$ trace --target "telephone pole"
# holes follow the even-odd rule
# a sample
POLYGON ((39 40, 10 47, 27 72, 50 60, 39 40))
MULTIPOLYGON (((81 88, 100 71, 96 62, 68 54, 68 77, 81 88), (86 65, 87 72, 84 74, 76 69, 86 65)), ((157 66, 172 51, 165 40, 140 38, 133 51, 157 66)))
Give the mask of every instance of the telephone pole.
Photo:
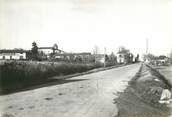
POLYGON ((106 47, 104 47, 104 67, 106 67, 106 47))
POLYGON ((149 43, 149 39, 147 37, 146 39, 146 54, 148 54, 149 43))

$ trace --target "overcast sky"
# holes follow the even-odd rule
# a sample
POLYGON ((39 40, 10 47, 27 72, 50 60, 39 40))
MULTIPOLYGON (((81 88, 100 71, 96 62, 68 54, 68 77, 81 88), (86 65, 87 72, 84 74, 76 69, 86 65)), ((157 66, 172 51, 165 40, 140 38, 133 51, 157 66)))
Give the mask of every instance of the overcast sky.
POLYGON ((134 53, 145 53, 146 49, 146 38, 150 39, 149 40, 149 52, 156 54, 166 54, 170 52, 172 45, 172 0, 0 0, 0 49, 20 48, 29 49, 31 48, 31 42, 36 41, 39 46, 52 46, 55 42, 62 50, 69 52, 91 52, 96 44, 102 51, 105 46, 109 54, 113 51, 116 52, 118 47, 122 45, 128 48, 134 53))

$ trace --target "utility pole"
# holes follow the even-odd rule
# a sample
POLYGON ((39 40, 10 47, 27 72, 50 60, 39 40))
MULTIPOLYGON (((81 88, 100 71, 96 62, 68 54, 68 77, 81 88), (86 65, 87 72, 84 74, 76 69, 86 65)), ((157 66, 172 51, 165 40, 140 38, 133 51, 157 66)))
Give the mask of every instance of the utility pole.
POLYGON ((149 43, 149 39, 147 37, 146 39, 146 54, 148 54, 149 43))
POLYGON ((106 67, 106 47, 104 47, 104 67, 106 67))

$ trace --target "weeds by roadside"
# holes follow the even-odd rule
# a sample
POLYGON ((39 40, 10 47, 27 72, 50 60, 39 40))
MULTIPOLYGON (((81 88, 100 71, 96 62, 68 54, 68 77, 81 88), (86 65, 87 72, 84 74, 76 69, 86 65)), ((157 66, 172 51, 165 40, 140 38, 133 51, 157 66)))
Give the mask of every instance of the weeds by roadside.
POLYGON ((170 108, 165 105, 167 104, 162 104, 158 102, 160 101, 162 94, 162 93, 166 88, 166 90, 170 90, 171 89, 171 85, 169 85, 168 81, 156 70, 144 64, 143 63, 139 70, 133 78, 129 83, 129 85, 125 91, 121 93, 120 92, 119 98, 115 100, 119 109, 119 117, 130 117, 131 115, 134 117, 168 117, 170 114, 170 108))
POLYGON ((30 85, 38 83, 45 81, 49 78, 53 76, 58 76, 69 75, 71 74, 84 72, 95 68, 101 67, 101 65, 92 63, 74 63, 56 62, 47 62, 21 61, 10 61, 8 62, 4 62, 4 63, 0 65, 0 93, 3 93, 8 92, 13 90, 18 89, 24 88, 30 85))

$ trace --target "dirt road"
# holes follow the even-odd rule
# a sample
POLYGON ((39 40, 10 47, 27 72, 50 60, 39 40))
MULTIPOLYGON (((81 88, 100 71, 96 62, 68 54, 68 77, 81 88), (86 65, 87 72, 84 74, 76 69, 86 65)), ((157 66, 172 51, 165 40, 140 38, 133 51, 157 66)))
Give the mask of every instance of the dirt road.
POLYGON ((58 84, 52 86, 48 86, 41 88, 17 93, 8 95, 0 96, 0 114, 7 113, 12 114, 17 117, 113 117, 117 114, 118 108, 117 110, 116 104, 113 103, 113 99, 118 97, 115 94, 118 92, 122 92, 127 86, 128 82, 136 73, 139 70, 140 64, 135 64, 99 72, 81 76, 75 77, 65 80, 59 80, 58 84))

